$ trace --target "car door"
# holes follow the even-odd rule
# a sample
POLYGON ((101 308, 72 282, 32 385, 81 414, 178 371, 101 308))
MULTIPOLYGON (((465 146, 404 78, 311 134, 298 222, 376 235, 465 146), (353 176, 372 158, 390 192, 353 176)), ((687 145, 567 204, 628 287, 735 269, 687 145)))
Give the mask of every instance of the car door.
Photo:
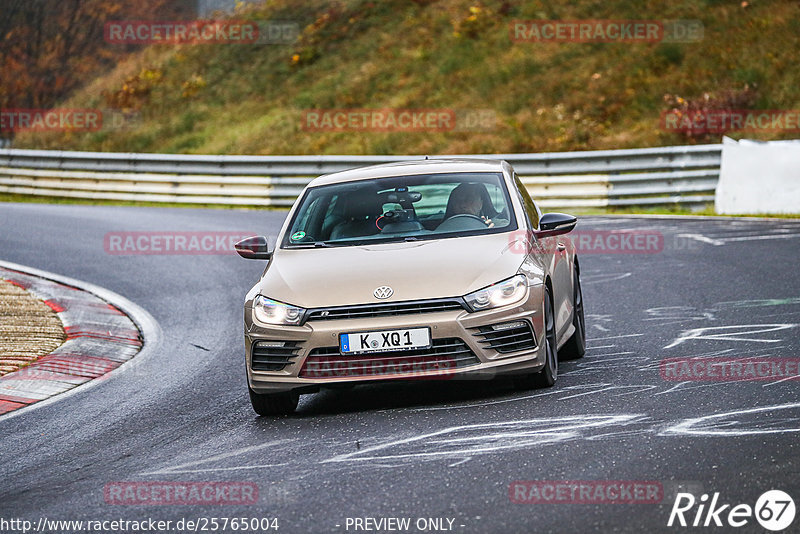
MULTIPOLYGON (((572 313, 573 278, 570 266, 566 236, 554 236, 537 239, 543 257, 550 275, 553 287, 553 301, 556 323, 556 335, 559 341, 569 327, 572 313)), ((514 181, 522 201, 531 228, 538 229, 541 216, 541 211, 515 172, 514 181)))

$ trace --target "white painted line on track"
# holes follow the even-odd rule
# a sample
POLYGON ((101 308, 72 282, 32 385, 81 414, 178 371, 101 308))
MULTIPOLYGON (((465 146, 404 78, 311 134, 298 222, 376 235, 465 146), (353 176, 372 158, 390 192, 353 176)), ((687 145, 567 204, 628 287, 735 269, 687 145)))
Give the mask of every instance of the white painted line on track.
POLYGON ((599 340, 616 339, 620 338, 635 337, 642 336, 645 334, 628 334, 626 335, 621 335, 613 336, 598 338, 587 338, 586 341, 595 341, 599 340))

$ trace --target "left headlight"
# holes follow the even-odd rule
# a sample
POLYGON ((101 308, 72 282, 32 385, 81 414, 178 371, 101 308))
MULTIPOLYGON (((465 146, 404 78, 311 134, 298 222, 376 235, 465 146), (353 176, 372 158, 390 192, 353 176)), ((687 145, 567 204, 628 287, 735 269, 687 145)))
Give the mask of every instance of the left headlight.
POLYGON ((494 308, 514 304, 520 302, 526 296, 527 290, 527 281, 525 275, 519 274, 510 278, 464 296, 464 299, 472 311, 476 311, 494 308))
POLYGON ((280 302, 258 295, 253 302, 253 315, 259 322, 276 325, 299 325, 303 318, 305 309, 280 302))

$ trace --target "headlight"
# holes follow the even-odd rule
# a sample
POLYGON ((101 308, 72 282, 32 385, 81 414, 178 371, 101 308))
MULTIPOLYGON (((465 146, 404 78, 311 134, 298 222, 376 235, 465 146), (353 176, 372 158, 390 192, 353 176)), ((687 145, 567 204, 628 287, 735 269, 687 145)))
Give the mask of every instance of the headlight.
POLYGON ((260 322, 268 324, 281 325, 299 325, 303 318, 305 309, 293 306, 270 299, 259 294, 253 301, 253 316, 260 322))
POLYGON ((464 296, 464 299, 472 311, 476 311, 510 305, 519 302, 525 297, 527 289, 527 283, 525 275, 520 274, 508 279, 472 293, 464 296))

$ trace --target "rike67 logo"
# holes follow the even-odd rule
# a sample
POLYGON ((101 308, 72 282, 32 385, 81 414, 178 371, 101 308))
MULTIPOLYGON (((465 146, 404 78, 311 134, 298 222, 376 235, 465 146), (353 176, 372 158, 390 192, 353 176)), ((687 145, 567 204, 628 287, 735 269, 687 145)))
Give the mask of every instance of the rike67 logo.
POLYGON ((677 493, 667 524, 668 527, 676 526, 687 527, 721 527, 725 526, 736 528, 749 524, 753 518, 765 529, 772 531, 783 531, 793 523, 796 511, 794 501, 787 493, 780 490, 771 490, 762 494, 757 500, 754 507, 747 504, 741 504, 733 505, 720 502, 720 493, 716 491, 710 499, 708 494, 703 494, 698 500, 692 493, 677 493))

